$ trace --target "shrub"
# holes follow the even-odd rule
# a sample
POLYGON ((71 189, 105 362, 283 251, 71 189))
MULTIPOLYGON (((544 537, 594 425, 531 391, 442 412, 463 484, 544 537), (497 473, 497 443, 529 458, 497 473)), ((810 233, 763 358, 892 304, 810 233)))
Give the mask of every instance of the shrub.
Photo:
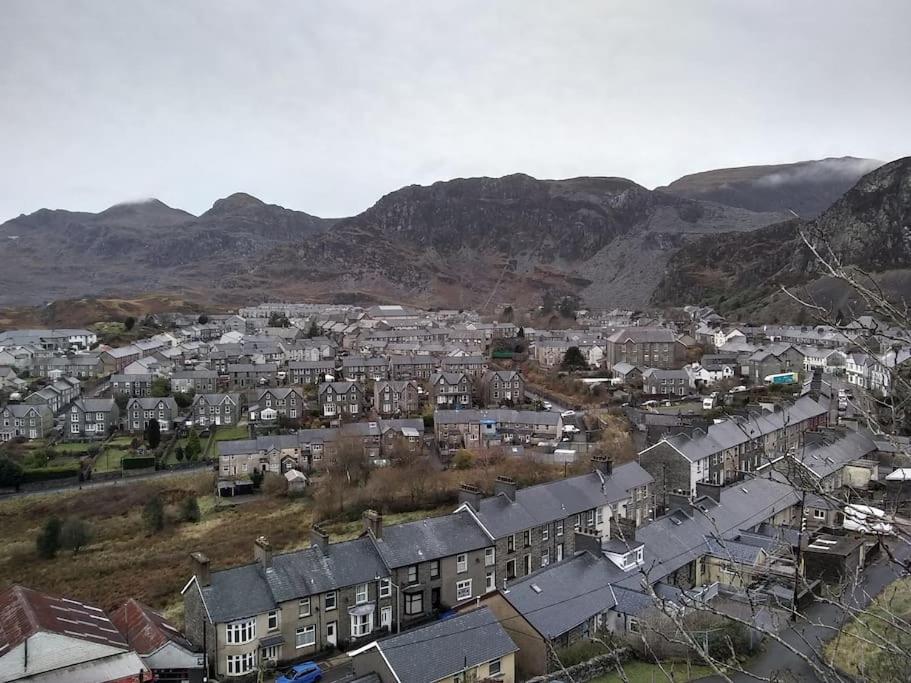
POLYGON ((24 473, 22 468, 19 464, 8 458, 4 457, 0 459, 0 486, 9 487, 18 487, 20 483, 24 480, 24 473))
POLYGON ((70 550, 75 556, 84 547, 88 544, 91 538, 91 530, 88 524, 82 519, 75 517, 69 517, 62 525, 60 533, 60 541, 61 547, 70 550))
POLYGON ((76 478, 80 475, 80 467, 77 463, 65 465, 32 469, 26 469, 22 471, 22 482, 27 483, 43 481, 76 478))
POLYGON ((461 448, 455 455, 453 459, 453 464, 456 469, 463 470, 471 468, 474 463, 474 455, 469 451, 461 448))
POLYGON ((155 467, 155 456, 136 456, 134 457, 126 457, 121 460, 123 470, 131 470, 151 468, 155 467))
POLYGON ((282 475, 276 474, 272 472, 267 472, 264 476, 262 487, 265 494, 272 496, 282 496, 287 494, 288 490, 288 480, 282 475))
POLYGON ((258 489, 261 487, 264 477, 263 473, 257 469, 254 469, 251 478, 254 489, 258 489))
POLYGON ((183 447, 177 446, 174 453, 176 461, 181 463, 184 459, 185 455, 183 447))
POLYGON ((201 513, 196 496, 189 496, 182 501, 180 509, 180 517, 182 521, 192 523, 198 522, 201 518, 201 513))
POLYGON ((165 523, 164 506, 160 496, 156 495, 148 500, 144 506, 142 515, 144 523, 149 531, 156 533, 163 530, 165 523))
POLYGON ((46 522, 42 531, 36 539, 36 549, 39 556, 45 559, 50 559, 54 557, 59 549, 61 544, 61 536, 62 522, 58 517, 52 516, 46 522))

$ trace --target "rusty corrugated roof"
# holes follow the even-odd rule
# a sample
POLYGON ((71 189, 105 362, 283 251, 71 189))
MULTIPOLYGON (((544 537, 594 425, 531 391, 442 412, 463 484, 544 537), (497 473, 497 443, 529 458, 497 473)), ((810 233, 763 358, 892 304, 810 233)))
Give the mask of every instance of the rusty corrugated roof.
POLYGON ((195 651, 192 644, 187 641, 179 631, 159 614, 132 598, 111 613, 111 620, 126 638, 132 648, 142 656, 147 656, 153 653, 170 641, 191 652, 195 651))

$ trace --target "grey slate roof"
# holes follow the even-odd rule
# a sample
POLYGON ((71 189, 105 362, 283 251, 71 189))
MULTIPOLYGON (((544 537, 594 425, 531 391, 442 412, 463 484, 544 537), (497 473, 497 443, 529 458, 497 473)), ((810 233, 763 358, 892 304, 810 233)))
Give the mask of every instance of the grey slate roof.
POLYGON ((368 537, 353 540, 330 544, 325 551, 317 547, 311 547, 300 551, 273 556, 272 569, 265 571, 265 578, 277 603, 373 581, 378 577, 387 577, 389 573, 368 537))
POLYGON ((381 539, 374 539, 374 544, 386 564, 392 568, 402 567, 455 555, 459 553, 480 549, 492 545, 491 541, 478 526, 468 512, 458 512, 448 515, 384 527, 381 539))
MULTIPOLYGON (((637 463, 631 462, 615 468, 610 476, 605 476, 603 487, 601 479, 596 473, 592 473, 518 489, 514 503, 504 495, 488 497, 481 500, 477 517, 488 531, 497 539, 536 526, 557 520, 627 498, 629 489, 644 486, 652 482, 654 478, 637 463)), ((564 533, 571 533, 572 529, 566 529, 564 533)))
POLYGON ((518 649, 494 616, 486 607, 475 610, 410 631, 378 641, 377 646, 401 683, 432 683, 483 663, 509 655, 518 649))
POLYGON ((821 479, 837 471, 852 461, 863 458, 877 449, 876 444, 868 434, 862 431, 850 431, 845 435, 831 442, 810 444, 796 455, 797 459, 811 472, 818 478, 821 479))
POLYGON ((613 343, 624 343, 628 340, 638 343, 664 343, 676 341, 676 336, 672 330, 665 328, 632 327, 620 330, 611 335, 606 339, 613 343))
POLYGON ((617 603, 609 582, 616 574, 616 566, 603 557, 597 557, 584 551, 572 558, 548 566, 509 584, 501 595, 545 638, 554 639, 592 617, 613 607, 617 603))
POLYGON ((694 437, 681 433, 667 437, 661 440, 671 445, 691 462, 696 462, 727 449, 753 440, 780 429, 827 413, 827 409, 808 396, 803 396, 792 405, 780 411, 762 413, 745 418, 737 416, 710 426, 706 432, 694 437))
POLYGON ((260 564, 250 564, 212 573, 210 585, 200 588, 205 603, 210 616, 214 623, 222 623, 263 613, 275 608, 276 604, 265 578, 265 573, 260 564))
POLYGON ((477 410, 472 408, 464 410, 435 410, 435 423, 444 424, 461 424, 476 423, 485 419, 489 419, 499 423, 504 423, 538 425, 557 425, 561 419, 559 413, 552 411, 541 411, 498 409, 477 410))

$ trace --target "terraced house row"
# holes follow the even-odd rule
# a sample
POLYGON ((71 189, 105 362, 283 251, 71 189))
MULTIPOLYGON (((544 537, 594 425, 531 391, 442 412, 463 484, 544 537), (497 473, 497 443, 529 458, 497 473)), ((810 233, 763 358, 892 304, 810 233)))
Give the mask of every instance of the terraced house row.
POLYGON ((459 508, 449 515, 396 525, 385 525, 381 515, 371 510, 364 514, 364 533, 357 539, 332 544, 321 528, 312 529, 309 549, 274 555, 267 539, 256 539, 252 564, 213 572, 204 553, 193 553, 194 574, 183 590, 186 633, 192 642, 207 649, 218 675, 234 676, 249 673, 262 658, 283 662, 308 656, 331 646, 347 647, 430 621, 442 612, 471 603, 511 579, 524 576, 575 554, 575 531, 586 529, 605 538, 645 522, 649 515, 651 477, 634 462, 612 469, 607 461, 599 461, 592 473, 522 489, 510 480, 500 479, 494 496, 484 497, 477 490, 465 488, 459 508))

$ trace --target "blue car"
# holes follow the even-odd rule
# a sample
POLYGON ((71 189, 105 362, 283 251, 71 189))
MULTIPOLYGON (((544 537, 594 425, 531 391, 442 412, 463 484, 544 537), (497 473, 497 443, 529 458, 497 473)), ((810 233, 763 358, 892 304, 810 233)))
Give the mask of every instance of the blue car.
POLYGON ((284 672, 281 676, 276 679, 276 683, 315 683, 321 680, 324 672, 316 662, 308 661, 293 666, 292 668, 284 672))

